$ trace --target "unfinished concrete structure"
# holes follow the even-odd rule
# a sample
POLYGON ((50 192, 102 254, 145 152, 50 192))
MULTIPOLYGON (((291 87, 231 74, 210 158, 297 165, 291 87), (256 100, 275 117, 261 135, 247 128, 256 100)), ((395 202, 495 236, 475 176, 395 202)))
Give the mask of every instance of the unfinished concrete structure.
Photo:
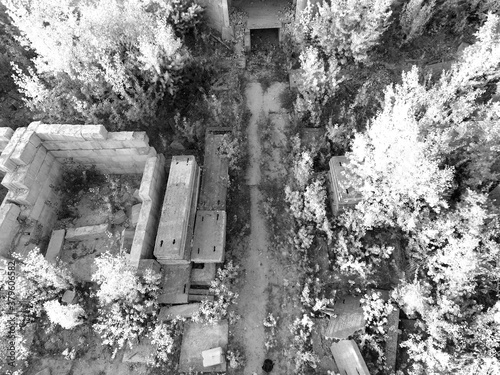
POLYGON ((163 274, 162 283, 161 287, 162 291, 158 299, 159 304, 175 305, 180 304, 187 304, 189 300, 190 278, 191 272, 191 263, 185 264, 162 265, 163 274))
POLYGON ((336 214, 341 211, 348 208, 353 207, 361 201, 361 195, 352 182, 345 167, 349 161, 346 156, 335 156, 330 159, 329 166, 329 172, 328 174, 331 200, 331 205, 333 213, 336 214))
POLYGON ((314 4, 323 0, 264 0, 260 1, 238 0, 201 0, 200 3, 205 7, 208 22, 211 27, 221 35, 224 40, 232 40, 234 36, 234 32, 230 18, 231 8, 233 7, 248 14, 247 24, 245 26, 245 34, 248 35, 247 46, 248 50, 251 44, 250 37, 251 30, 262 29, 275 29, 280 35, 283 24, 282 14, 285 9, 289 9, 295 17, 299 16, 301 11, 306 7, 308 3, 314 4))
POLYGON ((179 371, 183 373, 194 372, 204 373, 202 372, 218 373, 226 371, 226 361, 224 360, 219 364, 206 368, 203 363, 203 357, 202 352, 216 348, 221 348, 224 353, 227 349, 229 329, 227 319, 212 325, 207 325, 190 322, 187 322, 184 327, 183 339, 181 349, 179 365, 179 371))
POLYGON ((227 191, 229 183, 229 178, 228 169, 229 163, 228 158, 220 154, 220 149, 224 139, 224 135, 230 133, 232 129, 224 128, 209 128, 206 133, 205 142, 205 147, 203 171, 199 207, 200 210, 226 210, 227 191))
POLYGON ((346 339, 355 332, 359 330, 364 330, 365 326, 365 323, 363 311, 361 304, 361 296, 355 296, 347 295, 345 296, 337 297, 333 307, 336 317, 330 319, 328 326, 325 332, 325 337, 336 339, 346 339))
POLYGON ((353 340, 342 340, 331 345, 331 351, 340 374, 345 375, 370 375, 369 371, 357 345, 353 340))
MULTIPOLYGON (((11 251, 26 252, 37 246, 37 239, 51 235, 46 254, 47 259, 52 262, 56 262, 66 236, 78 236, 78 231, 52 231, 60 204, 60 195, 57 191, 57 186, 62 176, 64 163, 94 165, 100 172, 108 174, 143 174, 138 198, 142 202, 135 231, 132 232, 133 239, 130 257, 131 263, 137 267, 141 259, 151 258, 159 215, 157 211, 158 201, 161 201, 165 183, 164 157, 156 154, 155 148, 149 146, 149 141, 145 132, 109 132, 101 125, 44 124, 40 122, 33 122, 27 127, 19 128, 14 131, 8 128, 0 128, 0 169, 3 175, 2 184, 9 190, 0 207, 0 255, 9 258, 11 251)), ((80 229, 83 235, 90 235, 86 230, 80 229)), ((105 232, 99 231, 96 235, 100 235, 105 232)), ((92 227, 91 232, 97 229, 92 227)))
POLYGON ((204 290, 216 276, 217 264, 223 263, 225 256, 226 234, 227 219, 225 210, 226 206, 227 192, 229 181, 229 159, 220 152, 225 136, 231 132, 231 128, 208 128, 206 132, 204 160, 200 197, 199 210, 196 217, 192 253, 193 266, 191 276, 191 282, 194 287, 190 289, 191 301, 197 301, 203 298, 204 290))
POLYGON ((194 156, 174 156, 171 163, 169 176, 162 209, 154 251, 154 255, 159 262, 163 264, 188 264, 191 260, 191 243, 198 197, 200 178, 200 170, 194 156))
MULTIPOLYGON (((365 319, 360 296, 345 295, 347 296, 337 297, 333 309, 334 316, 331 317, 324 334, 325 338, 341 340, 339 343, 333 345, 331 349, 341 374, 356 374, 356 368, 362 374, 366 366, 357 346, 354 341, 348 339, 357 331, 365 331, 365 319)), ((386 340, 384 349, 386 357, 386 364, 395 372, 398 337, 399 310, 395 307, 387 317, 387 323, 384 328, 387 330, 386 340)), ((375 290, 383 300, 388 301, 390 292, 386 290, 375 290)))
POLYGON ((226 211, 197 211, 195 229, 191 260, 196 263, 223 263, 225 254, 226 230, 226 211))

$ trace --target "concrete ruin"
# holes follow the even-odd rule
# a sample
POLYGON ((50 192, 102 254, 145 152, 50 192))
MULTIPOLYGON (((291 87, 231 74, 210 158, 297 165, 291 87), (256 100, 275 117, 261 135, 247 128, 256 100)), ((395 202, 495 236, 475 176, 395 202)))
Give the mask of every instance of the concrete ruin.
POLYGON ((142 203, 130 255, 131 262, 137 265, 140 259, 152 257, 152 244, 156 235, 156 228, 159 215, 155 211, 158 201, 162 198, 165 172, 164 167, 164 157, 156 154, 155 149, 149 145, 149 140, 145 132, 108 132, 103 125, 44 124, 40 122, 33 122, 29 126, 16 129, 0 128, 0 167, 3 177, 1 184, 9 190, 0 207, 0 255, 9 259, 11 251, 17 251, 22 254, 36 247, 36 238, 51 237, 46 255, 51 262, 55 262, 62 247, 62 235, 66 239, 80 240, 84 237, 104 235, 106 231, 100 227, 72 229, 67 232, 52 232, 61 202, 60 194, 56 189, 62 177, 65 164, 74 165, 95 166, 98 171, 107 174, 143 174, 139 196, 142 203))
POLYGON ((333 308, 336 317, 330 319, 328 326, 325 332, 325 337, 333 339, 345 339, 352 335, 355 332, 359 330, 364 330, 365 326, 365 321, 360 296, 354 296, 348 295, 336 298, 333 308))
POLYGON ((161 213, 161 216, 155 243, 154 255, 158 261, 163 264, 186 264, 190 263, 191 255, 191 241, 193 233, 194 221, 198 198, 198 194, 200 179, 200 170, 194 156, 174 156, 171 163, 169 176, 161 213))
POLYGON ((292 13, 296 19, 306 7, 308 3, 315 4, 323 0, 264 0, 260 1, 236 0, 200 0, 200 4, 205 8, 206 16, 210 27, 220 35, 225 40, 232 40, 234 37, 234 30, 230 18, 231 8, 233 7, 245 12, 248 16, 247 24, 245 26, 245 34, 248 35, 248 48, 250 48, 250 41, 249 36, 251 30, 260 29, 278 29, 280 33, 283 26, 281 15, 285 7, 291 7, 292 13))
POLYGON ((226 128, 221 130, 216 128, 209 128, 206 133, 203 172, 201 187, 199 207, 200 210, 226 210, 226 205, 227 191, 229 183, 228 167, 229 163, 228 158, 220 154, 220 149, 224 139, 224 135, 231 132, 226 128))
POLYGON ((331 351, 340 374, 347 375, 370 375, 369 371, 357 345, 354 340, 342 340, 331 345, 331 351))
POLYGON ((341 211, 355 206, 361 199, 361 194, 353 184, 351 179, 348 174, 345 167, 349 161, 346 156, 335 156, 330 159, 329 166, 329 171, 328 175, 332 210, 334 214, 336 214, 341 211))
POLYGON ((191 260, 196 263, 223 263, 225 254, 226 230, 226 211, 198 211, 196 217, 196 221, 193 246, 191 260))
POLYGON ((212 325, 207 325, 190 322, 187 322, 184 327, 183 339, 181 349, 179 365, 179 371, 186 373, 190 371, 203 373, 204 372, 226 372, 226 361, 209 368, 204 367, 202 352, 215 348, 221 348, 224 353, 227 349, 229 331, 227 319, 212 325))

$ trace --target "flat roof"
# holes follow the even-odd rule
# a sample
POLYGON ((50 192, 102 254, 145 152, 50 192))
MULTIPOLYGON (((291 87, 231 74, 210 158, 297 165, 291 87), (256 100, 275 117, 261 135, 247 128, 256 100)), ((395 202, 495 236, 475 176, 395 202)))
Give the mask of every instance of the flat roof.
POLYGON ((339 204, 356 204, 361 198, 361 194, 352 183, 352 182, 349 178, 348 172, 344 166, 350 162, 346 156, 335 156, 330 159, 329 166, 330 180, 331 178, 333 194, 336 194, 339 204))
POLYGON ((336 318, 330 318, 328 326, 325 333, 325 337, 329 338, 344 339, 351 335, 358 330, 364 329, 365 325, 363 310, 360 302, 361 298, 360 296, 345 295, 337 298, 332 309, 336 315, 336 318))
POLYGON ((220 155, 218 150, 220 147, 225 134, 217 134, 207 131, 205 142, 205 150, 200 201, 199 208, 206 210, 225 210, 226 206, 227 190, 229 181, 228 168, 229 163, 227 157, 220 155))
POLYGON ((191 265, 190 263, 188 264, 164 265, 163 270, 160 295, 159 298, 159 302, 165 304, 172 304, 187 303, 190 285, 191 265))
POLYGON ((197 163, 194 156, 173 156, 171 165, 157 233, 154 252, 155 257, 160 260, 172 260, 185 259, 186 243, 186 237, 187 237, 193 198, 196 194, 198 188, 197 184, 199 171, 197 163))
POLYGON ((186 372, 192 371, 201 372, 226 372, 226 361, 219 365, 208 367, 203 367, 203 359, 202 352, 219 347, 225 352, 227 348, 229 331, 227 319, 212 325, 206 325, 198 323, 186 322, 184 327, 179 364, 179 372, 186 372))
POLYGON ((331 351, 340 374, 345 375, 370 375, 369 371, 357 345, 354 340, 342 340, 331 345, 331 351))
POLYGON ((217 271, 217 267, 216 263, 204 263, 199 265, 193 264, 191 275, 191 285, 201 285, 210 286, 211 281, 215 280, 216 275, 217 271))
POLYGON ((191 260, 196 263, 222 263, 224 260, 226 233, 226 211, 197 211, 196 218, 193 244, 191 256, 191 260))

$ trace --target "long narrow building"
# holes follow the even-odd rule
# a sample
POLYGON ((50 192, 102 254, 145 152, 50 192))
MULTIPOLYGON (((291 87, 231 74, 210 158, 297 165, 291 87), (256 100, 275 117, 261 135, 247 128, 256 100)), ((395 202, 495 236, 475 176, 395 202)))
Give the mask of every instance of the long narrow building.
POLYGON ((200 179, 200 170, 194 156, 174 156, 172 159, 169 176, 160 219, 154 250, 154 255, 158 261, 163 264, 186 264, 191 262, 191 245, 197 204, 200 179))

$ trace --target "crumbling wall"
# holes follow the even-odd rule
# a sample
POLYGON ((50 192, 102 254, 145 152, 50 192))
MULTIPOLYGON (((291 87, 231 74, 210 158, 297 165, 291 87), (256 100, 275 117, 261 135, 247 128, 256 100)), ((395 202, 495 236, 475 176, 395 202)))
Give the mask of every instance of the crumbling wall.
POLYGON ((84 165, 95 165, 97 169, 103 173, 114 174, 133 174, 142 173, 148 157, 156 155, 155 149, 149 146, 149 139, 145 132, 108 132, 103 125, 70 125, 62 124, 52 125, 36 122, 28 125, 28 130, 34 131, 42 141, 46 149, 58 160, 62 162, 72 161, 84 165))
POLYGON ((146 163, 139 191, 139 197, 142 203, 138 221, 135 232, 129 259, 131 266, 138 267, 141 259, 153 259, 153 253, 160 214, 160 210, 165 190, 166 182, 165 159, 163 155, 158 155, 148 159, 146 163))
POLYGON ((214 29, 221 34, 222 38, 226 40, 230 39, 232 34, 230 26, 229 17, 229 7, 231 4, 231 0, 199 0, 200 4, 205 8, 205 16, 207 20, 210 27, 214 29))
POLYGON ((150 156, 156 160, 156 150, 149 146, 149 140, 145 132, 109 132, 101 125, 43 124, 35 121, 27 127, 19 128, 15 131, 0 128, 0 145, 3 149, 0 155, 0 169, 4 174, 1 184, 7 188, 8 192, 0 208, 0 255, 7 256, 20 229, 20 222, 37 223, 43 237, 48 235, 55 224, 60 203, 60 196, 55 188, 59 185, 65 163, 73 162, 84 165, 95 165, 100 172, 110 174, 133 174, 142 173, 150 156))

